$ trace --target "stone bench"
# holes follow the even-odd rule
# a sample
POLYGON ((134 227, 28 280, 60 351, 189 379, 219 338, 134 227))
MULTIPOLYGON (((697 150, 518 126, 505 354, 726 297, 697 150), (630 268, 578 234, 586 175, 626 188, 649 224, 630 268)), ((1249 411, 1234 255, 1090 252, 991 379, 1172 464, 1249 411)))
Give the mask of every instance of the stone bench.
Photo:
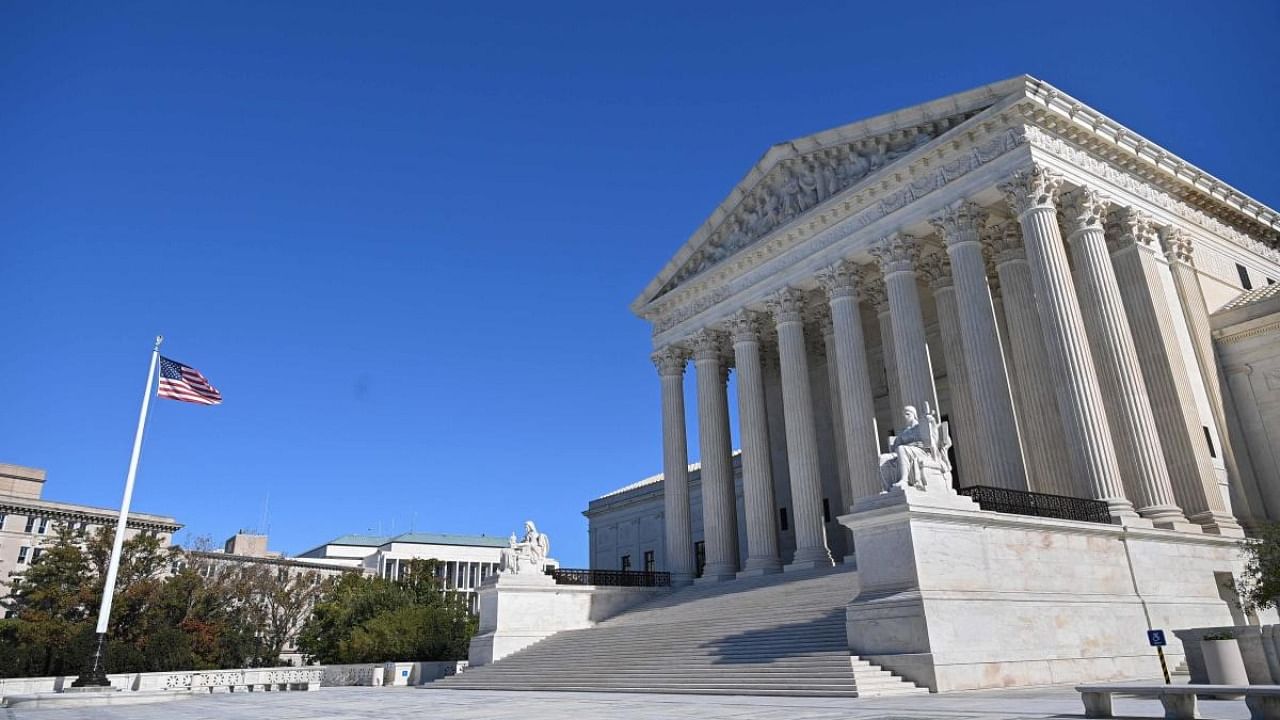
POLYGON ((1159 698, 1164 708, 1165 718, 1175 720, 1193 720, 1198 717, 1197 695, 1243 695, 1252 720, 1280 720, 1280 685, 1219 685, 1197 684, 1176 685, 1160 684, 1100 684, 1076 686, 1076 690, 1080 692, 1085 711, 1085 716, 1089 718, 1112 718, 1112 695, 1119 695, 1159 698))

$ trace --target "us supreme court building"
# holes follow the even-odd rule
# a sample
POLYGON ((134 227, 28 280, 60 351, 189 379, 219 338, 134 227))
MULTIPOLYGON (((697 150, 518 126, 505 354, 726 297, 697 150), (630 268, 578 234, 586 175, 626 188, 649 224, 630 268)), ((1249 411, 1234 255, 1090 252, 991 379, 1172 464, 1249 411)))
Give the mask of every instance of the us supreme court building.
MULTIPOLYGON (((772 146, 636 298, 631 308, 652 325, 653 359, 661 389, 662 474, 596 499, 585 513, 590 519, 593 567, 666 570, 679 585, 856 562, 859 580, 849 608, 850 649, 937 689, 985 684, 932 665, 964 635, 940 638, 935 631, 966 614, 1062 613, 1064 592, 1140 598, 1157 627, 1231 624, 1220 590, 1239 565, 1238 542, 1248 528, 1280 517, 1280 482, 1273 463, 1255 463, 1215 347, 1210 315, 1248 290, 1280 279, 1280 214, 1039 79, 1020 77, 772 146), (949 433, 950 500, 887 500, 878 460, 909 406, 933 414, 949 433), (1081 576, 1106 574, 1124 545, 1135 580, 1129 590, 1106 589, 1081 576), (685 423, 696 412, 699 465, 690 466, 685 423), (889 607, 907 630, 882 638, 875 629, 889 607), (735 376, 737 438, 730 433, 729 373, 735 376), (1023 609, 993 605, 998 595, 1017 591, 1023 609), (686 374, 696 386, 696 404, 685 407, 686 374), (1164 574, 1177 579, 1158 588, 1143 581, 1164 574), (877 562, 909 567, 891 572, 877 562)), ((1097 621, 1096 609, 1065 615, 1067 623, 1097 621)))

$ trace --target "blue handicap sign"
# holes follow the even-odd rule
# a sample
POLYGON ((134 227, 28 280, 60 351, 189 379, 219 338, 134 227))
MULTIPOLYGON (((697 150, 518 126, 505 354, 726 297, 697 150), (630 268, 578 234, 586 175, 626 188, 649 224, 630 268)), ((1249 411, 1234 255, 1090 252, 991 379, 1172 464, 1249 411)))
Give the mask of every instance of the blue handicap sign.
POLYGON ((1154 647, 1167 646, 1165 635, 1163 630, 1148 630, 1147 633, 1149 644, 1154 647))

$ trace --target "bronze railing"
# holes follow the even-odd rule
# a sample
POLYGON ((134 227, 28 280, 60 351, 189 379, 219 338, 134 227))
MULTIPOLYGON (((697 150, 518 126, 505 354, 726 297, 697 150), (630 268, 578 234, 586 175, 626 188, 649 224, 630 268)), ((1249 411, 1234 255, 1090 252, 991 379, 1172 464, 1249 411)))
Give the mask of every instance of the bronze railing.
POLYGON ((971 486, 958 489, 959 494, 971 497, 984 510, 1006 513, 1111 524, 1111 516, 1106 502, 1097 500, 1038 493, 987 486, 971 486))
POLYGON ((667 587, 671 585, 670 572, 623 571, 590 569, 575 569, 557 568, 548 570, 548 574, 553 576, 557 584, 574 585, 588 585, 634 587, 667 587))

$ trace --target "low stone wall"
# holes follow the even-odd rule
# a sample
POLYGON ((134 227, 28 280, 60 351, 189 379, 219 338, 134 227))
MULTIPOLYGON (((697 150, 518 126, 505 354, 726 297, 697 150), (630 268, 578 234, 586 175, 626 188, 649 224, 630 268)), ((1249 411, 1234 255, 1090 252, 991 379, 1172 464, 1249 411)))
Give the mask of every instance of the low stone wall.
POLYGON ((1250 684, 1263 685, 1280 684, 1280 625, 1253 625, 1249 626, 1226 626, 1187 628, 1173 631, 1183 648, 1191 683, 1207 684, 1209 680, 1200 644, 1204 637, 1209 634, 1232 633, 1237 641, 1250 684))
MULTIPOLYGON (((107 675, 113 687, 121 690, 136 691, 168 690, 192 693, 249 691, 317 690, 321 686, 324 669, 319 667, 300 668, 283 667, 198 671, 180 671, 116 674, 107 675)), ((74 682, 77 676, 52 676, 48 677, 0 679, 0 700, 10 696, 63 691, 74 682)))
POLYGON ((328 665, 323 667, 323 686, 414 686, 428 683, 460 672, 467 665, 467 661, 397 661, 388 663, 328 665))

